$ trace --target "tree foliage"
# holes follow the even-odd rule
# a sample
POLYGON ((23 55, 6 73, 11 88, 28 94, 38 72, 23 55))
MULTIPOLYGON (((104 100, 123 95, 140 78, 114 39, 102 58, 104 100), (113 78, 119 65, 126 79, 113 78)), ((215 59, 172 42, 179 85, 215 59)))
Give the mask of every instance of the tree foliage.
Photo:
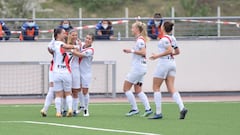
POLYGON ((209 12, 209 7, 207 3, 208 3, 207 0, 181 0, 180 2, 182 6, 185 11, 185 15, 181 15, 184 16, 189 16, 187 17, 196 16, 207 16, 209 12))
POLYGON ((0 14, 2 18, 26 18, 30 17, 32 13, 32 9, 37 5, 37 1, 25 0, 0 0, 0 14))
MULTIPOLYGON (((117 8, 121 7, 121 5, 125 5, 127 3, 137 1, 137 0, 54 0, 56 1, 60 1, 64 3, 74 5, 74 8, 78 9, 79 7, 84 8, 88 11, 93 12, 97 12, 101 7, 101 10, 108 9, 113 9, 113 10, 117 8)), ((143 1, 142 0, 138 0, 138 3, 139 2, 143 1)))

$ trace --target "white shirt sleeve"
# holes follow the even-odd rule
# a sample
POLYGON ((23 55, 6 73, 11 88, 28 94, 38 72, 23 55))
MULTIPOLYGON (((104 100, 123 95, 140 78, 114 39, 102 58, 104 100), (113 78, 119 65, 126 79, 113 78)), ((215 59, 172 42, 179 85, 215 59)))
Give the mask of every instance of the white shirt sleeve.
POLYGON ((94 54, 93 49, 94 48, 88 48, 83 51, 82 52, 85 57, 93 56, 93 52, 94 54))
POLYGON ((167 48, 170 46, 171 46, 171 44, 168 38, 164 37, 166 38, 163 38, 161 39, 164 47, 167 48))
POLYGON ((146 46, 144 40, 140 39, 137 41, 137 47, 140 48, 145 48, 146 46))
POLYGON ((174 49, 178 48, 177 42, 175 37, 173 35, 172 38, 172 46, 174 49))
POLYGON ((54 39, 50 41, 48 45, 48 48, 52 50, 54 49, 54 44, 55 40, 54 39))

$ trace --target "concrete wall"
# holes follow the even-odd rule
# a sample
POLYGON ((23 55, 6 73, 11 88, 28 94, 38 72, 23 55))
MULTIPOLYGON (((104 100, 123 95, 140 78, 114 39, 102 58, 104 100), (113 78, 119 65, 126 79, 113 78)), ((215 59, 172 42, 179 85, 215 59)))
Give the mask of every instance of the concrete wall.
MULTIPOLYGON (((177 75, 175 83, 178 90, 187 92, 202 91, 236 91, 240 90, 240 52, 240 40, 185 40, 183 41, 178 41, 178 44, 181 50, 181 54, 176 57, 177 69, 177 75)), ((117 81, 116 79, 117 92, 122 92, 122 86, 126 75, 130 68, 131 56, 130 54, 126 54, 121 51, 125 48, 131 48, 135 43, 135 41, 95 41, 94 45, 95 49, 94 61, 115 60, 117 63, 117 81)), ((0 42, 0 61, 6 61, 4 62, 15 61, 50 61, 51 57, 47 51, 47 46, 48 42, 0 42)), ((157 61, 152 61, 148 60, 148 72, 145 78, 143 89, 150 92, 152 91, 152 75, 155 70, 156 65, 157 61)), ((147 52, 149 57, 152 52, 157 52, 157 41, 151 41, 147 43, 147 52)), ((165 92, 167 87, 163 86, 163 88, 165 92)))

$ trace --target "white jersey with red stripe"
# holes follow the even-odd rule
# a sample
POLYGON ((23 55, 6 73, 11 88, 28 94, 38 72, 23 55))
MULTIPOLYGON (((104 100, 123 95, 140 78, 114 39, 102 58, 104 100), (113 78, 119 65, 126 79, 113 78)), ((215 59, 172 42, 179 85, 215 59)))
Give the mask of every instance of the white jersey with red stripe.
POLYGON ((84 74, 91 73, 91 69, 93 58, 94 53, 94 49, 93 47, 89 47, 85 48, 85 44, 84 42, 81 49, 81 53, 85 56, 81 58, 80 59, 80 70, 81 74, 84 74))
MULTIPOLYGON (((168 47, 171 46, 174 48, 177 47, 176 41, 175 37, 167 35, 163 36, 159 41, 158 46, 159 53, 161 53, 165 52, 168 47)), ((170 55, 166 55, 159 58, 161 59, 158 60, 165 59, 171 59, 173 58, 171 54, 168 54, 170 55)))
MULTIPOLYGON (((146 68, 147 64, 146 63, 146 56, 144 56, 133 53, 132 56, 132 68, 146 68)), ((141 36, 137 38, 136 44, 133 48, 133 50, 138 51, 142 49, 142 48, 146 48, 146 43, 143 37, 141 36)))
POLYGON ((168 38, 168 39, 171 44, 173 49, 174 49, 178 48, 177 41, 175 37, 173 36, 175 35, 166 35, 162 37, 168 38))
POLYGON ((65 51, 62 47, 62 45, 65 43, 61 41, 56 41, 48 48, 51 49, 53 51, 53 55, 54 55, 53 59, 54 63, 53 68, 53 72, 64 73, 71 73, 71 69, 70 65, 72 57, 72 53, 68 52, 65 51))
POLYGON ((87 47, 86 49, 84 43, 81 50, 81 53, 85 56, 80 59, 80 83, 82 88, 89 88, 91 83, 92 75, 92 62, 94 53, 94 49, 91 47, 87 47))

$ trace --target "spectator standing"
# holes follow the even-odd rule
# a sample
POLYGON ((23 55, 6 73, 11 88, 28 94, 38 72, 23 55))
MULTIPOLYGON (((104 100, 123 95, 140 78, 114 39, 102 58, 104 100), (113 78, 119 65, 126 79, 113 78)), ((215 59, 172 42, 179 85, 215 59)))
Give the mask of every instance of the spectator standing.
POLYGON ((4 22, 0 20, 0 40, 6 39, 4 40, 9 40, 9 39, 11 35, 11 33, 9 29, 4 22))
POLYGON ((113 40, 114 38, 114 33, 112 25, 112 22, 108 20, 104 20, 100 21, 96 26, 95 37, 95 39, 104 40, 113 40))
POLYGON ((163 37, 163 33, 161 29, 161 26, 163 23, 164 22, 160 13, 155 13, 153 19, 149 20, 147 24, 147 28, 148 36, 152 39, 161 39, 163 37))
POLYGON ((22 25, 21 30, 22 28, 21 33, 19 39, 22 40, 38 40, 39 32, 39 26, 31 19, 29 19, 22 25))

